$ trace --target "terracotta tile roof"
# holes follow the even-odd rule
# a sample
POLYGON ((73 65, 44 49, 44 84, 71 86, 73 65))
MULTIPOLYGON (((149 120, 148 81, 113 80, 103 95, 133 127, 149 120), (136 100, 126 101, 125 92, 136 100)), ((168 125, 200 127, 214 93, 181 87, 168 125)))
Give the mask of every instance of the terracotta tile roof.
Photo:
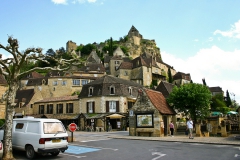
POLYGON ((120 66, 119 65, 119 69, 132 69, 132 63, 130 62, 122 62, 120 66))
POLYGON ((42 100, 36 102, 34 103, 39 103, 52 102, 65 101, 78 100, 78 96, 76 95, 74 96, 68 96, 58 97, 46 98, 42 100))
POLYGON ((0 85, 7 85, 7 82, 3 75, 0 75, 0 85))
POLYGON ((153 91, 155 90, 145 89, 145 91, 148 97, 151 101, 152 103, 155 107, 161 114, 172 115, 176 114, 176 113, 168 104, 165 98, 161 92, 153 91))

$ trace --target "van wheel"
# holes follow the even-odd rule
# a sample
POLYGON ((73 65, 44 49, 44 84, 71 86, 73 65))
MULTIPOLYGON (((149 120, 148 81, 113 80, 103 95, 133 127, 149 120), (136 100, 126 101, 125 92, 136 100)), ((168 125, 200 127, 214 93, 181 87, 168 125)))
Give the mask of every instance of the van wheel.
POLYGON ((26 148, 26 157, 29 159, 33 159, 36 155, 36 154, 33 147, 30 145, 29 144, 26 148))
POLYGON ((56 156, 61 152, 59 151, 55 152, 51 152, 50 154, 53 156, 56 156))

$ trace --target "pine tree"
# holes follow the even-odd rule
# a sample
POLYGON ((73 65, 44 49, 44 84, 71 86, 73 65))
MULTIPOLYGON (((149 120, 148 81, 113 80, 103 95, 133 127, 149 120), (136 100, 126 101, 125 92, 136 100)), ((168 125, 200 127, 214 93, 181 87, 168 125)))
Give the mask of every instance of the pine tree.
POLYGON ((226 104, 229 108, 232 104, 232 102, 230 97, 229 94, 228 89, 226 92, 226 104))
POLYGON ((172 83, 173 81, 173 79, 170 68, 168 68, 168 76, 169 80, 168 78, 169 83, 172 83))
POLYGON ((203 85, 207 86, 206 83, 205 78, 203 78, 202 81, 203 81, 203 85))

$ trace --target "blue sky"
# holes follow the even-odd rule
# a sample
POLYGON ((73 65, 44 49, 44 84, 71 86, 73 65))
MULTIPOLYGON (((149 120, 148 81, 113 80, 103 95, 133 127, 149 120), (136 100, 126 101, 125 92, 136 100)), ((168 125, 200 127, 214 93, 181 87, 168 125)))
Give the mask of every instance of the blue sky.
MULTIPOLYGON (((207 85, 211 87, 220 86, 225 93, 227 89, 232 94, 231 98, 236 100, 239 104, 240 100, 240 13, 239 11, 240 1, 236 0, 194 0, 183 0, 179 1, 175 0, 78 0, 40 0, 36 1, 26 0, 17 1, 11 0, 6 1, 1 0, 0 11, 1 18, 0 29, 0 43, 6 46, 8 35, 18 39, 20 43, 20 50, 24 50, 29 47, 42 47, 44 53, 51 48, 56 50, 62 47, 66 47, 66 41, 71 40, 78 44, 86 44, 95 42, 99 43, 111 37, 116 41, 127 34, 133 24, 145 39, 155 39, 157 45, 161 50, 163 61, 173 66, 178 71, 191 74, 193 82, 202 83, 202 78, 205 78, 207 85)), ((3 50, 0 50, 4 57, 9 57, 3 50)))

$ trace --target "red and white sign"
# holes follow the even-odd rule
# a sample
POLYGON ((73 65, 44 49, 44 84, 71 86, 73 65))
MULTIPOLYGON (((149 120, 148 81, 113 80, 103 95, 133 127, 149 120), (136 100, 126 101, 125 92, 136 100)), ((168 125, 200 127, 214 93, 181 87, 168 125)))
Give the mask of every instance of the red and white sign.
POLYGON ((68 127, 71 132, 72 132, 76 131, 77 127, 78 126, 74 123, 71 123, 71 125, 70 123, 68 127))

